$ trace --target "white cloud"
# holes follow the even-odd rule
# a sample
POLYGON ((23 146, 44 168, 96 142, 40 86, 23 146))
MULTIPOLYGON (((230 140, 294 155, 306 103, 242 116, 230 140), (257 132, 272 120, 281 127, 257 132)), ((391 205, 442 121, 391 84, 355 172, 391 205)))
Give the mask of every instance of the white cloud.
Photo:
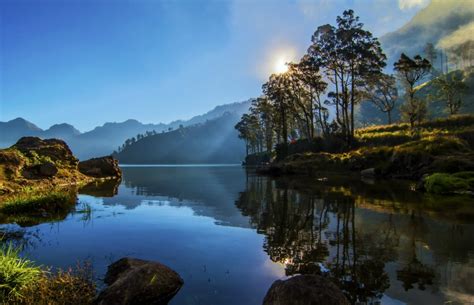
POLYGON ((398 0, 399 8, 402 10, 406 10, 415 8, 424 7, 429 3, 429 0, 398 0))

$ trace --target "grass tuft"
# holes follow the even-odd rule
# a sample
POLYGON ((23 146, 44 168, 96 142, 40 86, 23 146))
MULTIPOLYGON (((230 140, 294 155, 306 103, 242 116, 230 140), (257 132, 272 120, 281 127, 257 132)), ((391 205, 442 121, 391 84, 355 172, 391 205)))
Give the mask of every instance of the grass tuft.
POLYGON ((22 292, 23 289, 35 284, 42 275, 40 267, 36 267, 34 263, 27 259, 19 257, 19 248, 15 248, 11 243, 1 245, 0 252, 0 300, 23 299, 25 295, 22 292))
POLYGON ((4 305, 9 304, 28 305, 26 304, 47 305, 62 305, 67 304, 84 305, 91 304, 96 293, 96 288, 93 279, 91 266, 88 264, 78 265, 76 269, 60 270, 54 273, 47 269, 43 269, 29 260, 19 256, 20 250, 9 243, 1 246, 0 259, 0 304, 4 305))

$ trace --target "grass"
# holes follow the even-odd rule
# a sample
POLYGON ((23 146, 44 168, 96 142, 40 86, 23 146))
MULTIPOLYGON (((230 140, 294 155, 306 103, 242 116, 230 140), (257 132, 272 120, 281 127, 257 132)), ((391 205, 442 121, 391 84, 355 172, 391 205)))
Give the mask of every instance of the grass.
POLYGON ((20 250, 9 244, 3 244, 0 249, 0 304, 15 304, 24 305, 28 304, 47 305, 56 305, 73 304, 82 305, 91 304, 96 293, 96 288, 93 279, 90 265, 77 266, 77 269, 60 270, 53 272, 49 269, 45 269, 36 265, 31 261, 25 258, 21 258, 19 254, 20 250))
POLYGON ((69 209, 74 206, 75 200, 75 196, 70 193, 62 191, 53 191, 46 193, 26 192, 10 197, 0 204, 0 213, 7 214, 20 214, 24 213, 33 214, 48 212, 49 213, 55 213, 69 209))
POLYGON ((19 249, 14 247, 11 243, 1 246, 0 259, 0 299, 6 300, 21 299, 24 297, 22 290, 36 283, 42 274, 40 267, 34 265, 34 263, 27 259, 19 257, 19 249))

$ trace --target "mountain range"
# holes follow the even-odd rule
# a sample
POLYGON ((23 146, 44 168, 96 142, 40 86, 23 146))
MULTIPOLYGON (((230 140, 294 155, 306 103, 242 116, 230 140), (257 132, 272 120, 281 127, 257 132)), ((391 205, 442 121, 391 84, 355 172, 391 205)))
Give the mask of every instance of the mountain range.
POLYGON ((196 116, 188 120, 180 120, 174 121, 168 124, 161 123, 157 124, 144 124, 136 120, 130 119, 123 122, 109 122, 97 127, 90 131, 82 133, 69 124, 64 123, 54 125, 44 131, 33 123, 21 118, 17 118, 7 122, 0 122, 0 147, 8 147, 15 143, 18 139, 24 136, 36 136, 42 138, 58 138, 66 141, 75 155, 80 159, 85 159, 98 156, 109 155, 120 146, 124 143, 125 140, 150 131, 155 131, 158 133, 167 132, 180 127, 184 127, 202 123, 218 118, 227 113, 233 114, 239 117, 248 110, 251 100, 247 101, 228 104, 218 106, 205 114, 196 116))

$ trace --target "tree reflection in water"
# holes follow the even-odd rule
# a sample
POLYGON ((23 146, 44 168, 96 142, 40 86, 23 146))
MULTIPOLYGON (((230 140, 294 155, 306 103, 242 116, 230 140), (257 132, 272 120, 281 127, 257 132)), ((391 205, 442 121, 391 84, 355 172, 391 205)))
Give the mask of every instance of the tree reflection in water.
MULTIPOLYGON (((381 213, 373 213, 370 206, 370 200, 359 194, 354 194, 352 187, 332 186, 324 183, 314 184, 308 187, 301 187, 301 183, 292 185, 287 181, 248 175, 246 191, 241 193, 236 204, 243 214, 250 217, 251 224, 260 233, 266 235, 263 247, 273 261, 284 264, 287 275, 302 274, 323 273, 343 289, 351 303, 378 303, 383 294, 391 285, 389 276, 385 268, 387 263, 397 261, 397 280, 402 282, 405 290, 413 289, 415 284, 421 290, 434 283, 435 273, 434 268, 421 262, 417 257, 421 236, 426 235, 423 219, 417 211, 411 210, 413 214, 409 218, 409 226, 403 229, 409 234, 401 233, 400 224, 393 221, 398 212, 389 209, 381 213)), ((392 206, 399 204, 388 201, 383 204, 392 206)), ((374 204, 375 211, 381 207, 374 204)))

